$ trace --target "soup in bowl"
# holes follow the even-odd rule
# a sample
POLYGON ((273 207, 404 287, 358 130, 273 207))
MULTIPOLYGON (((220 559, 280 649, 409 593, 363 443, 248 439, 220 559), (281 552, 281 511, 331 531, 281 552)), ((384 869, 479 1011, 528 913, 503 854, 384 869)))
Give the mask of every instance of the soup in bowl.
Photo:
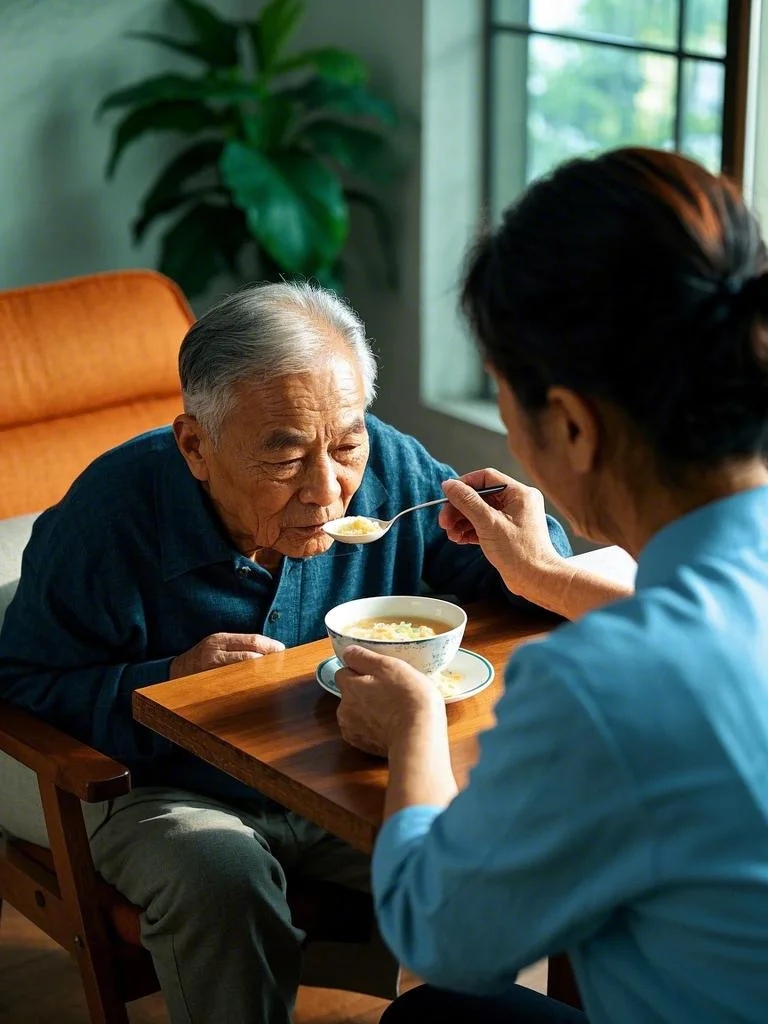
POLYGON ((466 613, 459 606, 434 598, 415 596, 387 596, 360 599, 339 605, 330 610, 325 617, 325 625, 336 656, 344 663, 344 650, 349 646, 359 646, 384 655, 399 658, 426 674, 436 673, 447 666, 454 658, 459 649, 467 621, 466 613))

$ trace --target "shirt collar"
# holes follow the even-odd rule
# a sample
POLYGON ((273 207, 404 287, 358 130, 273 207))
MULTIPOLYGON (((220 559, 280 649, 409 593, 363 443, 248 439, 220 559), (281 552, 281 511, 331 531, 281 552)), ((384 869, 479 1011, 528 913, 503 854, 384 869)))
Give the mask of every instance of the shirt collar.
POLYGON ((187 466, 183 457, 174 443, 167 451, 157 484, 158 531, 160 539, 161 558, 163 577, 167 580, 210 564, 230 562, 239 555, 229 539, 206 494, 187 466))
MULTIPOLYGON (((209 499, 186 465, 183 457, 174 443, 166 452, 157 483, 158 530, 160 543, 163 578, 167 580, 207 565, 230 562, 243 557, 228 537, 209 499)), ((360 487, 353 497, 348 509, 347 515, 376 515, 388 498, 388 490, 368 463, 360 487)), ((333 544, 329 552, 334 554, 341 545, 333 544)))
POLYGON ((710 558, 728 558, 743 549, 757 550, 766 546, 766 524, 768 520, 768 485, 737 493, 702 506, 670 523, 655 534, 640 553, 636 581, 636 589, 664 584, 673 578, 679 566, 710 558))

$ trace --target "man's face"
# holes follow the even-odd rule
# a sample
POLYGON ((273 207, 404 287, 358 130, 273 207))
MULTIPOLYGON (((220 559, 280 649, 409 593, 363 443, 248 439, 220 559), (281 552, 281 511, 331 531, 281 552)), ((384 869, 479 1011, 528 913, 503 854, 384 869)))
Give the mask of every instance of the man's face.
POLYGON ((235 388, 236 404, 224 422, 215 448, 191 416, 179 416, 174 426, 179 447, 195 477, 203 484, 237 548, 250 556, 263 547, 290 557, 309 557, 327 551, 332 541, 319 525, 345 515, 349 502, 361 483, 370 450, 364 421, 365 403, 363 380, 357 365, 339 346, 325 353, 306 374, 286 375, 267 382, 244 382, 235 388))

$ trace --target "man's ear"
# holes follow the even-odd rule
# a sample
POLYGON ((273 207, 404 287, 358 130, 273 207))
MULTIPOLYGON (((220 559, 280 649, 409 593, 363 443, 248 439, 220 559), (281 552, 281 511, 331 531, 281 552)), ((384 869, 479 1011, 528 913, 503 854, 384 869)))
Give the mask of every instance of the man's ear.
POLYGON ((598 463, 600 454, 601 422, 596 409, 591 402, 567 388, 554 387, 549 390, 547 397, 547 417, 550 430, 556 434, 559 448, 574 473, 581 475, 591 472, 598 463))
POLYGON ((209 470, 206 457, 209 446, 197 420, 192 416, 185 413, 176 417, 173 423, 173 429, 177 445, 189 468, 195 478, 202 482, 207 482, 209 478, 209 470))

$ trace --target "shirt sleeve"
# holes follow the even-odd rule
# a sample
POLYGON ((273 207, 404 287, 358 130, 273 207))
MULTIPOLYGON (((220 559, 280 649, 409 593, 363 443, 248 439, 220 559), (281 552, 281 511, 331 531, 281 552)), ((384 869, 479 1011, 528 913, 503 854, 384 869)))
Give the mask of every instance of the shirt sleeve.
POLYGON ((572 665, 558 663, 545 641, 520 649, 508 668, 505 692, 497 707, 497 725, 481 738, 479 760, 466 789, 444 810, 411 806, 386 821, 374 849, 373 889, 381 933, 396 956, 422 979, 436 985, 472 993, 501 995, 512 987, 518 970, 542 957, 568 949, 600 928, 614 909, 649 883, 651 872, 649 832, 632 781, 610 736, 594 709, 573 691, 572 665))
POLYGON ((129 571, 117 572, 113 560, 122 557, 115 546, 107 556, 97 537, 83 538, 65 521, 53 527, 45 514, 37 521, 23 561, 21 580, 0 632, 0 697, 56 725, 74 737, 119 760, 133 765, 148 761, 171 749, 171 743, 132 721, 131 698, 134 689, 168 679, 171 658, 147 659, 146 628, 140 593, 129 571))

